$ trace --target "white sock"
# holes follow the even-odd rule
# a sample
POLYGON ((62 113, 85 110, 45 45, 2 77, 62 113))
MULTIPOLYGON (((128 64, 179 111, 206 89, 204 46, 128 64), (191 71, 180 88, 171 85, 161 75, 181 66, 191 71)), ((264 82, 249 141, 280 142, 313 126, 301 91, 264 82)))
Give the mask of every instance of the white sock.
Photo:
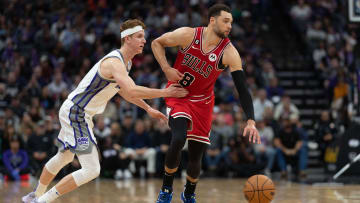
POLYGON ((35 196, 38 197, 39 197, 44 194, 48 186, 49 185, 45 185, 43 184, 39 181, 37 186, 34 192, 35 192, 35 196))
POLYGON ((54 201, 54 200, 60 196, 60 195, 56 189, 55 185, 53 188, 52 188, 47 192, 41 196, 39 197, 38 202, 46 202, 46 203, 54 201))

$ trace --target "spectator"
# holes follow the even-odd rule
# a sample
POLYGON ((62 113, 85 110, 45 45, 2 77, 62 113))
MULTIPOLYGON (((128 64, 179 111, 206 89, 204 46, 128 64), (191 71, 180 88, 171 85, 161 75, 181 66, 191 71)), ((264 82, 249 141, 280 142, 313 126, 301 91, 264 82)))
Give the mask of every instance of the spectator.
POLYGON ((20 139, 18 136, 15 136, 11 137, 9 145, 10 145, 10 149, 6 150, 3 155, 3 161, 6 169, 5 174, 12 180, 19 181, 21 177, 21 175, 28 174, 29 172, 28 163, 28 156, 25 150, 20 148, 20 139))
POLYGON ((45 122, 41 120, 37 124, 36 128, 35 129, 35 134, 31 135, 28 141, 27 146, 28 151, 30 155, 30 162, 32 173, 32 174, 36 175, 40 175, 36 173, 41 172, 41 169, 48 160, 50 157, 52 150, 54 146, 53 144, 51 135, 46 134, 45 122))
POLYGON ((281 118, 286 118, 295 117, 299 118, 299 113, 300 113, 298 109, 291 101, 290 96, 286 95, 285 94, 282 98, 280 103, 276 105, 274 114, 274 118, 275 120, 279 120, 281 118))
POLYGON ((108 174, 114 175, 114 179, 129 178, 133 177, 129 170, 129 166, 131 159, 129 155, 125 153, 124 141, 123 138, 120 126, 116 123, 111 123, 111 132, 109 136, 99 139, 99 145, 101 153, 102 158, 101 162, 103 169, 103 174, 110 173, 108 174))
POLYGON ((11 96, 6 92, 6 87, 7 87, 5 83, 0 83, 0 110, 3 110, 10 105, 11 100, 11 96))
POLYGON ((274 144, 277 149, 277 161, 279 165, 281 172, 281 178, 288 178, 287 169, 287 164, 291 163, 297 165, 297 168, 292 168, 297 172, 299 177, 304 177, 305 173, 305 166, 301 165, 299 157, 299 151, 301 148, 303 143, 301 139, 300 135, 291 124, 289 118, 284 118, 282 121, 282 128, 279 133, 280 134, 275 135, 274 144))
POLYGON ((325 151, 327 147, 336 141, 336 136, 338 131, 334 122, 330 119, 330 115, 329 111, 323 111, 322 110, 320 119, 315 125, 316 135, 316 139, 319 144, 319 148, 321 152, 321 155, 323 161, 324 159, 325 151))
POLYGON ((304 0, 298 0, 298 4, 294 5, 291 9, 290 13, 292 17, 298 26, 300 31, 303 32, 306 30, 306 27, 311 16, 312 12, 311 8, 306 4, 304 0))
POLYGON ((280 102, 280 98, 283 96, 284 92, 283 88, 278 85, 278 79, 275 77, 274 77, 270 79, 270 83, 268 87, 266 88, 268 99, 272 101, 275 105, 276 104, 280 102))
POLYGON ((166 124, 158 122, 156 122, 154 127, 153 138, 152 136, 153 144, 154 148, 155 146, 156 152, 156 175, 161 178, 164 173, 164 170, 165 156, 168 150, 171 140, 171 133, 169 128, 166 124))
POLYGON ((276 155, 276 151, 273 146, 274 133, 271 127, 266 126, 266 122, 262 120, 258 120, 257 123, 257 128, 259 132, 260 138, 261 136, 261 144, 254 145, 254 150, 256 157, 256 162, 259 164, 264 162, 264 159, 266 164, 264 171, 265 174, 269 176, 271 173, 276 155))
POLYGON ((111 129, 106 125, 106 121, 107 119, 102 115, 98 115, 96 118, 96 124, 94 129, 94 133, 96 137, 103 138, 104 138, 110 135, 111 131, 111 129))
POLYGON ((51 95, 59 95, 62 91, 67 89, 67 84, 63 81, 62 74, 61 72, 56 72, 53 78, 53 80, 48 86, 49 91, 51 95))
POLYGON ((257 97, 254 101, 254 105, 255 117, 256 120, 262 120, 265 108, 273 108, 273 104, 269 99, 268 101, 265 89, 259 89, 257 93, 257 97))
MULTIPOLYGON (((2 148, 3 151, 10 149, 10 141, 13 136, 16 136, 16 131, 14 126, 10 124, 6 124, 6 122, 5 122, 4 126, 5 126, 4 130, 4 134, 2 138, 3 139, 2 148)), ((5 118, 4 120, 6 121, 6 117, 3 118, 5 118)))
POLYGON ((248 177, 254 175, 258 173, 264 168, 263 165, 260 165, 256 164, 256 160, 254 152, 252 148, 247 140, 247 138, 242 136, 243 135, 237 135, 237 137, 231 137, 228 141, 228 147, 229 147, 225 156, 225 161, 226 165, 228 168, 229 172, 231 172, 235 173, 235 176, 242 177, 248 177))
POLYGON ((151 148, 151 140, 149 134, 145 130, 145 126, 143 121, 141 120, 137 120, 135 124, 135 126, 134 130, 129 136, 127 142, 127 147, 129 147, 134 152, 132 154, 135 160, 146 160, 147 166, 147 172, 150 177, 153 177, 155 173, 155 164, 156 152, 154 148, 151 148))
POLYGON ((225 154, 223 150, 224 142, 224 135, 218 133, 214 131, 210 131, 210 137, 209 137, 211 144, 208 148, 204 156, 205 156, 205 164, 207 168, 209 171, 209 175, 216 175, 215 173, 219 172, 220 168, 219 165, 225 154))
POLYGON ((134 121, 133 116, 130 112, 126 112, 128 113, 125 113, 124 118, 120 121, 122 121, 122 131, 125 136, 127 136, 131 134, 132 131, 133 133, 133 127, 134 129, 133 123, 134 121))
POLYGON ((32 133, 36 126, 36 123, 35 123, 27 112, 26 111, 23 115, 22 119, 20 133, 21 131, 22 139, 25 141, 23 142, 27 142, 32 133))

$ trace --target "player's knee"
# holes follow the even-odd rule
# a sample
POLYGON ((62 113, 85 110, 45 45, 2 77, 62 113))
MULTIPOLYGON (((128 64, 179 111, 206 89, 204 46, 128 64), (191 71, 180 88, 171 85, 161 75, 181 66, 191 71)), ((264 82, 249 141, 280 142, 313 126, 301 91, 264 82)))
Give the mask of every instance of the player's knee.
POLYGON ((180 129, 173 132, 173 135, 171 143, 171 148, 176 149, 176 151, 181 151, 183 148, 185 144, 186 140, 187 133, 186 130, 180 130, 180 129))
POLYGON ((92 179, 91 180, 96 178, 100 175, 100 171, 101 169, 100 164, 95 164, 91 166, 92 167, 87 168, 87 172, 88 176, 92 179))

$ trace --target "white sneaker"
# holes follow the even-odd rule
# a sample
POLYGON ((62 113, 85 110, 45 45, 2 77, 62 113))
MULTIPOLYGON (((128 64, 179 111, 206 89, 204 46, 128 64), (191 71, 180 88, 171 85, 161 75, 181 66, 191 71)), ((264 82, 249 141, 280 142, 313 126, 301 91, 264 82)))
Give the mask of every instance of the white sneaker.
POLYGON ((39 199, 36 198, 34 199, 29 203, 48 203, 44 201, 41 202, 37 200, 39 199))
POLYGON ((132 173, 127 169, 125 169, 124 172, 124 178, 127 179, 131 179, 132 177, 132 173))
POLYGON ((119 180, 123 178, 123 171, 120 169, 118 169, 115 174, 114 178, 117 180, 119 180))
POLYGON ((25 196, 22 197, 22 202, 27 203, 31 203, 31 201, 36 199, 35 192, 31 192, 25 196))

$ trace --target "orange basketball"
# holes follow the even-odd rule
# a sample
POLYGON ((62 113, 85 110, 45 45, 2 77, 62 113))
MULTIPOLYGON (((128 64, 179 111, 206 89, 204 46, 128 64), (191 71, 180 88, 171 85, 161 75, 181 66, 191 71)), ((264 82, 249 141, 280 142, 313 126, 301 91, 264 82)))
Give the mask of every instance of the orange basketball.
POLYGON ((243 191, 246 199, 247 199, 249 203, 268 203, 272 201, 274 197, 275 193, 275 186, 271 179, 266 176, 262 175, 254 175, 248 179, 244 187, 243 191))

